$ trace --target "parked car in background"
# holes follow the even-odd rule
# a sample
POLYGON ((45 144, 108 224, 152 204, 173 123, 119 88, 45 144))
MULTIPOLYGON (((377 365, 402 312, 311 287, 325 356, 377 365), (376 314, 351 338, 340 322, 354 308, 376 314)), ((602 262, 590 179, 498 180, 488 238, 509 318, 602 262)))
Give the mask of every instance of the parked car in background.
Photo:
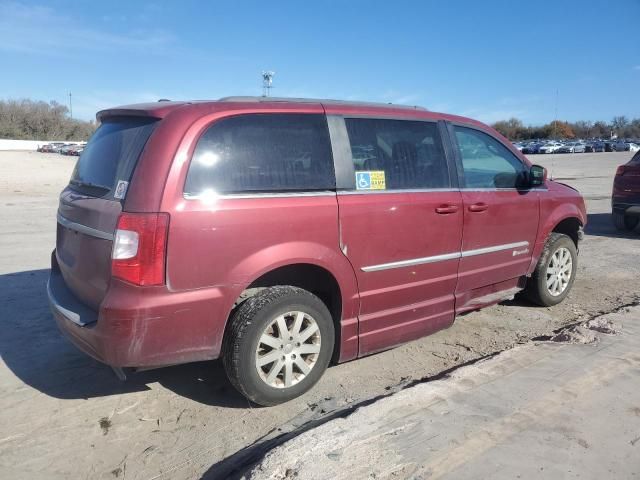
POLYGON ((64 145, 64 142, 51 142, 49 143, 40 145, 37 149, 38 152, 49 153, 53 153, 57 151, 60 147, 64 145))
POLYGON ((618 167, 614 179, 612 195, 612 214, 615 227, 622 231, 630 231, 635 229, 640 222, 640 152, 637 152, 627 164, 618 167))
POLYGON ((551 142, 540 146, 537 153, 544 154, 555 153, 563 146, 559 143, 555 142, 551 142))
POLYGON ((55 145, 54 150, 55 153, 61 153, 62 149, 63 149, 68 147, 72 145, 69 143, 59 143, 55 145))
POLYGON ((586 143, 582 142, 578 142, 574 145, 574 149, 573 153, 585 153, 586 151, 586 143))
POLYGON ((570 142, 562 145, 558 148, 557 153, 584 153, 586 145, 580 142, 570 142))
POLYGON ((623 140, 618 140, 620 141, 615 142, 612 147, 614 151, 628 151, 629 149, 629 144, 623 140))
POLYGON ((638 143, 629 142, 628 145, 628 151, 632 152, 636 152, 640 151, 640 145, 636 144, 638 143))
POLYGON ((614 144, 616 143, 613 141, 605 141, 604 144, 604 151, 607 152, 611 152, 615 151, 614 144))
POLYGON ((43 153, 49 153, 53 152, 53 146, 50 144, 43 144, 38 146, 37 151, 43 153))
POLYGON ((589 152, 593 153, 600 152, 604 152, 604 143, 600 141, 594 141, 587 143, 585 146, 585 152, 589 152))
POLYGON ((522 153, 525 154, 537 154, 539 153, 539 149, 543 146, 543 144, 539 142, 532 142, 534 143, 530 143, 523 147, 522 153))
POLYGON ((90 140, 59 200, 57 238, 48 285, 49 302, 58 326, 81 350, 122 372, 122 367, 150 367, 221 358, 231 383, 247 398, 260 405, 275 405, 303 394, 319 380, 331 360, 342 362, 374 353, 451 326, 457 315, 495 303, 520 291, 535 303, 547 306, 558 304, 568 295, 577 274, 577 246, 587 219, 583 198, 576 190, 546 178, 546 169, 532 164, 494 129, 474 120, 408 107, 330 101, 239 97, 199 103, 168 102, 125 106, 98 113, 99 127, 90 140))
POLYGON ((60 148, 59 153, 63 155, 72 155, 72 150, 78 147, 76 144, 67 144, 60 148))
POLYGON ((80 156, 80 155, 84 149, 84 146, 82 145, 77 145, 71 148, 67 151, 67 155, 76 156, 80 156))

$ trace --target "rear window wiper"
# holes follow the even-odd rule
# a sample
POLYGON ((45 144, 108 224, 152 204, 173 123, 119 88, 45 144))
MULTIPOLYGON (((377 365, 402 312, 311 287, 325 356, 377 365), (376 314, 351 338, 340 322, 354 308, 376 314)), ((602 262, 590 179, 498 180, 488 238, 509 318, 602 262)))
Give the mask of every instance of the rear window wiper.
POLYGON ((70 185, 71 184, 82 187, 94 188, 103 190, 107 192, 111 190, 111 188, 100 184, 97 184, 90 182, 73 179, 71 180, 70 181, 70 185))

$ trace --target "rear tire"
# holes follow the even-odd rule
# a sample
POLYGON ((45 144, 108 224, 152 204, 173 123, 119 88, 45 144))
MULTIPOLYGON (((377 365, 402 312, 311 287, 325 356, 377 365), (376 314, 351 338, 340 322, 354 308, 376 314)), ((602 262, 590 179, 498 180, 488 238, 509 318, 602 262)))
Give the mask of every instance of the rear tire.
POLYGON ((527 283, 523 295, 532 302, 542 306, 551 306, 561 303, 567 296, 574 282, 577 271, 577 247, 571 238, 563 234, 552 232, 548 238, 533 274, 527 283))
POLYGON ((224 341, 222 359, 229 380, 238 391, 252 402, 264 406, 271 406, 288 401, 305 393, 318 381, 326 369, 333 353, 335 332, 332 318, 326 306, 318 297, 307 291, 293 286, 276 286, 265 289, 242 303, 231 319, 224 341))
POLYGON ((640 217, 637 217, 626 215, 622 212, 613 210, 612 214, 613 222, 617 230, 622 231, 633 231, 637 226, 640 221, 640 217))

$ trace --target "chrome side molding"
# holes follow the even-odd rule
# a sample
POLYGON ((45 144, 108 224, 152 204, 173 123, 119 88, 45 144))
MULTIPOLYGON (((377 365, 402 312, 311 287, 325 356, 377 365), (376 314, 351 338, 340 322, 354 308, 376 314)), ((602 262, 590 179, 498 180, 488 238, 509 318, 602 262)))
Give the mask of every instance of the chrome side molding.
POLYGON ((379 271, 410 266, 413 266, 423 264, 432 263, 454 259, 460 258, 461 256, 460 252, 454 252, 445 254, 427 257, 406 260, 370 266, 362 267, 361 270, 367 272, 379 271))
POLYGON ((464 251, 461 252, 461 257, 467 257, 485 254, 492 253, 505 250, 521 248, 530 246, 528 241, 523 241, 507 244, 499 245, 464 251))
POLYGON ((497 252, 507 250, 528 247, 529 241, 522 241, 513 243, 498 245, 476 249, 431 256, 381 264, 362 267, 361 270, 365 272, 372 272, 405 267, 425 264, 462 258, 497 252))

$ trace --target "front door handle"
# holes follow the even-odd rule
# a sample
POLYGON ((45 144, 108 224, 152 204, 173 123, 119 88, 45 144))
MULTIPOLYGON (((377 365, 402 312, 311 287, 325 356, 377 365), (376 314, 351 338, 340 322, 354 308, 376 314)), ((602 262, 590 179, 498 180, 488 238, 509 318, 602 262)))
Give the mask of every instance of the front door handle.
POLYGON ((471 212, 482 212, 487 210, 489 206, 485 203, 481 202, 480 203, 476 203, 469 206, 468 209, 471 212))
POLYGON ((435 208, 436 213, 441 214, 450 214, 455 213, 457 212, 459 208, 457 205, 445 204, 435 208))

